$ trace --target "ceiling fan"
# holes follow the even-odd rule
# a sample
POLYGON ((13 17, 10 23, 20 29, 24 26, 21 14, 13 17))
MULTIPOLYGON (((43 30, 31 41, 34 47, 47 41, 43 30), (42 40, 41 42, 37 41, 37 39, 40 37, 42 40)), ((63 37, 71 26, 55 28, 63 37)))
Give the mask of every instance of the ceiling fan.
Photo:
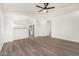
POLYGON ((48 9, 52 9, 56 7, 52 6, 54 7, 48 7, 49 3, 42 3, 45 5, 43 7, 38 5, 35 6, 42 9, 37 12, 41 12, 42 11, 47 13, 48 11, 48 9))

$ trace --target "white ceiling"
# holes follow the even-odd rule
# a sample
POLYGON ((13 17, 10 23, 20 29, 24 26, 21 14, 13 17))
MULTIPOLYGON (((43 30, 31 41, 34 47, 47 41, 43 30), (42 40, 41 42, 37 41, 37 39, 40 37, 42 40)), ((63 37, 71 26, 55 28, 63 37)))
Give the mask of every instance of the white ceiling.
MULTIPOLYGON (((38 13, 40 12, 36 12, 40 10, 41 9, 34 6, 38 5, 43 6, 43 3, 5 3, 3 4, 5 12, 15 12, 22 13, 26 14, 30 16, 33 16, 39 14, 44 12, 42 12, 38 13)), ((75 10, 79 10, 79 6, 78 8, 79 4, 77 3, 50 3, 49 6, 52 7, 50 6, 55 6, 55 9, 52 9, 48 11, 50 12, 46 14, 51 14, 55 15, 64 13, 71 12, 75 10)), ((35 17, 36 17, 37 16, 35 16, 35 17)))
MULTIPOLYGON (((5 3, 4 6, 5 11, 7 12, 7 11, 20 12, 20 13, 23 12, 21 13, 32 14, 36 14, 38 10, 39 11, 41 9, 34 6, 38 5, 43 6, 43 4, 41 3, 5 3)), ((69 5, 70 4, 62 3, 64 4, 58 3, 52 3, 48 5, 51 6, 56 6, 56 8, 54 10, 65 7, 69 5)), ((53 12, 53 9, 51 9, 52 10, 53 12)), ((49 11, 50 11, 50 10, 49 9, 49 11)))
MULTIPOLYGON (((74 12, 74 11, 78 11, 79 10, 79 3, 73 3, 71 4, 71 3, 51 3, 49 4, 50 7, 55 6, 55 9, 48 10, 49 12, 47 13, 40 12, 40 13, 39 12, 36 12, 40 10, 40 8, 35 7, 37 5, 43 6, 43 3, 5 3, 3 4, 3 8, 5 12, 15 12, 15 13, 21 13, 21 14, 24 14, 23 16, 21 15, 16 16, 16 15, 13 17, 15 20, 14 20, 14 24, 16 24, 16 25, 23 25, 23 26, 28 24, 30 24, 29 19, 28 19, 28 22, 26 22, 26 19, 27 18, 26 15, 29 16, 33 17, 37 22, 38 20, 42 20, 43 19, 44 20, 52 19, 52 17, 59 16, 59 15, 66 14, 66 13, 74 12), (16 20, 16 18, 20 20, 16 20), (20 16, 22 16, 20 17, 20 16), (26 24, 26 23, 28 23, 26 24), (25 15, 25 16, 24 15, 25 15), (22 21, 21 21, 22 20, 22 21)), ((10 15, 9 15, 10 16, 10 15)), ((31 22, 32 23, 32 22, 31 22)), ((39 22, 38 23, 39 23, 39 22)))

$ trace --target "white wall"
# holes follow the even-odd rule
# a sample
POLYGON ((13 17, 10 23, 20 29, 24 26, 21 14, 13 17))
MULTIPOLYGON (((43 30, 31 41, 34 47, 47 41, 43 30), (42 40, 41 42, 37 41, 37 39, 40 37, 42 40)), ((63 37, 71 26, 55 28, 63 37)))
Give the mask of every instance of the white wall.
POLYGON ((26 29, 14 29, 14 38, 15 40, 18 39, 28 38, 28 30, 26 29))
POLYGON ((1 50, 3 43, 3 16, 2 5, 0 3, 0 50, 1 50))
POLYGON ((12 14, 8 15, 10 14, 5 13, 4 20, 4 42, 12 41, 13 39, 13 35, 12 32, 13 34, 12 23, 13 21, 12 14))
POLYGON ((1 28, 2 30, 1 26, 2 27, 1 25, 2 21, 1 11, 0 14, 0 49, 2 45, 2 39, 3 41, 2 36, 1 28))
POLYGON ((49 20, 43 19, 45 18, 38 19, 34 19, 24 14, 22 14, 14 12, 15 13, 11 12, 6 12, 4 18, 4 42, 8 42, 11 41, 18 39, 27 38, 28 36, 28 30, 27 29, 29 25, 34 24, 35 26, 35 31, 34 29, 35 33, 35 37, 40 36, 45 36, 49 35, 50 31, 50 25, 49 20), (17 27, 17 25, 18 25, 18 26, 17 27), (21 26, 20 27, 20 25, 21 25, 21 26))
POLYGON ((5 19, 4 24, 4 42, 7 42, 12 41, 16 39, 19 39, 27 37, 25 38, 29 37, 27 35, 27 31, 26 30, 27 26, 30 26, 28 25, 33 24, 33 22, 31 18, 26 15, 22 14, 15 13, 9 12, 10 13, 6 12, 5 15, 4 21, 5 19), (21 25, 25 28, 17 29, 19 28, 15 25, 21 25), (30 20, 32 21, 29 21, 30 20), (26 23, 26 24, 25 25, 25 23, 26 23))
POLYGON ((36 32, 35 36, 48 36, 50 32, 50 25, 49 20, 44 19, 42 18, 43 19, 38 20, 40 19, 36 20, 36 30, 35 28, 36 32))
POLYGON ((28 27, 31 25, 35 24, 34 20, 35 21, 33 18, 26 16, 28 15, 23 16, 25 15, 17 15, 17 19, 15 20, 14 21, 15 26, 16 25, 13 29, 13 34, 14 32, 13 36, 14 34, 14 39, 19 39, 28 38, 28 27))
POLYGON ((79 11, 73 11, 75 12, 65 14, 52 18, 51 17, 52 23, 52 37, 54 37, 63 39, 72 41, 79 42, 79 11))

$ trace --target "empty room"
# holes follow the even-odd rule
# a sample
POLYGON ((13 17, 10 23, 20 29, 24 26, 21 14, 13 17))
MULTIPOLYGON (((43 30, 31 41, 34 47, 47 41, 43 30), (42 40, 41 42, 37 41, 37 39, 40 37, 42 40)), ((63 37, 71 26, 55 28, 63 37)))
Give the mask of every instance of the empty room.
POLYGON ((0 56, 79 56, 79 3, 0 3, 0 56))

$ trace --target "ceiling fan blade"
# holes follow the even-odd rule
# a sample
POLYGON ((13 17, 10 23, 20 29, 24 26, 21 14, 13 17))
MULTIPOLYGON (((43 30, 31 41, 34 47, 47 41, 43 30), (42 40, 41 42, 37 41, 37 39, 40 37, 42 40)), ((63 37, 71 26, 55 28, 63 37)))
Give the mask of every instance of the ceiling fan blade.
POLYGON ((41 8, 43 9, 44 8, 38 5, 36 5, 36 7, 41 8))
POLYGON ((45 8, 48 9, 52 9, 56 7, 47 7, 49 8, 45 8))
POLYGON ((47 7, 49 3, 46 3, 46 7, 47 7))
POLYGON ((37 11, 39 12, 44 11, 42 10, 44 9, 37 11))
POLYGON ((48 8, 47 7, 49 3, 44 3, 44 8, 48 8))

